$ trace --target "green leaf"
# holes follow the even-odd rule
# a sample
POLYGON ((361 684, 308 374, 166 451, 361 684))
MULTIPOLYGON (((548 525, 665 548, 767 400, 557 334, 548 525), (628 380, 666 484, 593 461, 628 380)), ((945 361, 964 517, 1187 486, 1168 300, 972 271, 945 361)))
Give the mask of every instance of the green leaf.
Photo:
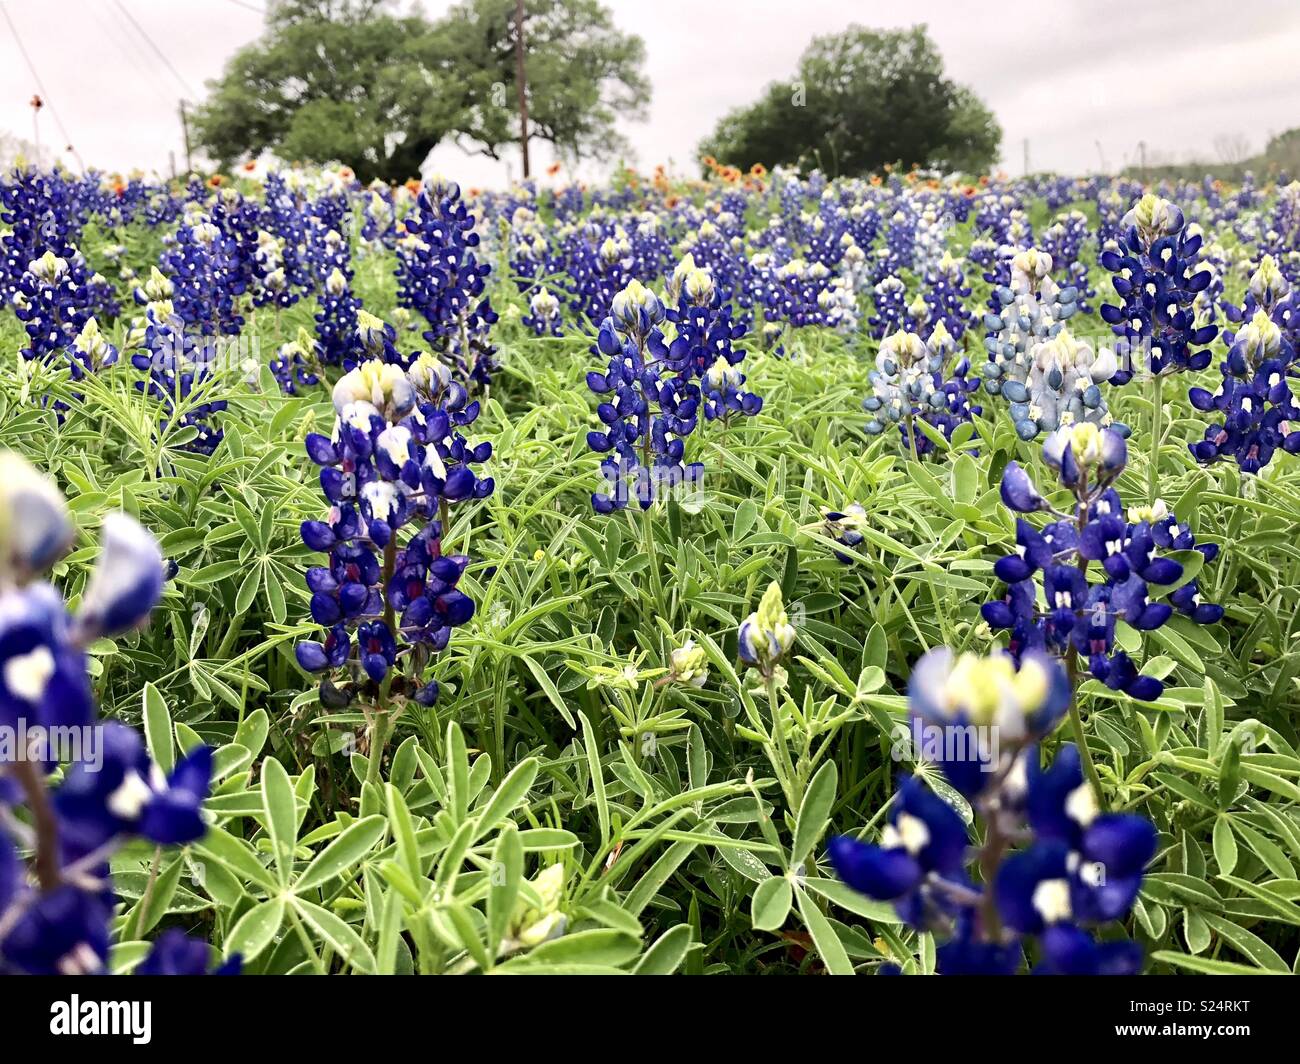
POLYGON ((798 910, 812 938, 813 943, 829 974, 834 975, 854 975, 854 968, 843 945, 833 927, 818 908, 816 902, 802 889, 798 894, 798 910))
POLYGON ((1220 815, 1215 821, 1212 833, 1212 842, 1215 858, 1221 874, 1228 875, 1232 873, 1236 865, 1238 857, 1238 846, 1227 815, 1220 815))
POLYGON ((642 975, 671 975, 679 968, 690 946, 692 938, 692 930, 689 924, 678 924, 666 932, 649 947, 633 970, 633 974, 642 975))
POLYGON ((316 888, 349 871, 385 837, 387 827, 385 819, 380 816, 372 816, 355 822, 345 829, 314 858, 294 884, 294 891, 301 893, 316 888))
POLYGON ((608 845, 610 838, 610 816, 601 762, 595 733, 586 715, 580 712, 579 717, 582 723, 582 729, 593 793, 596 805, 602 845, 608 845))
POLYGON ((751 920, 755 930, 776 931, 784 925, 793 901, 793 889, 789 879, 784 876, 773 876, 760 883, 751 898, 751 920))
POLYGON ((489 888, 487 904, 487 951, 492 958, 496 956, 514 910, 522 879, 523 863, 523 852, 518 833, 511 825, 501 833, 494 848, 489 873, 489 888))
POLYGON ((351 966, 361 973, 370 974, 376 971, 375 957, 358 933, 348 923, 332 912, 300 897, 294 897, 291 902, 298 913, 324 940, 329 947, 351 966))
POLYGON ((1210 958, 1188 955, 1172 951, 1157 951, 1151 955, 1153 960, 1170 964, 1203 974, 1218 975, 1261 975, 1278 974, 1257 967, 1215 960, 1210 958))
POLYGON ((454 720, 447 724, 446 739, 446 779, 448 790, 448 805, 457 825, 466 818, 469 801, 468 772, 468 759, 463 734, 459 726, 454 720))
POLYGON ((1280 974, 1290 974, 1290 969, 1281 956, 1258 936, 1223 917, 1208 913, 1202 915, 1206 923, 1235 949, 1255 964, 1280 974))
POLYGON ((262 762, 261 797, 267 832, 271 844, 272 856, 278 870, 281 884, 287 885, 293 868, 297 831, 297 817, 296 802, 292 785, 282 764, 272 756, 262 762))
POLYGON ((532 950, 526 957, 534 963, 545 961, 549 964, 571 964, 578 963, 590 965, 619 966, 637 956, 641 945, 636 938, 614 929, 592 929, 569 934, 543 943, 532 950))
POLYGON ((253 883, 266 890, 275 890, 277 886, 276 880, 260 862, 247 842, 230 834, 220 827, 211 827, 202 840, 192 845, 193 849, 206 860, 218 864, 244 883, 253 883))
POLYGON ((416 839, 416 834, 412 818, 401 792, 391 784, 386 784, 385 789, 387 801, 388 823, 396 845, 399 861, 413 882, 418 882, 424 878, 425 874, 416 839))
POLYGON ((277 935, 284 920, 286 905, 284 898, 274 897, 253 907, 241 917, 223 944, 227 955, 237 953, 241 955, 245 963, 255 960, 277 935))
POLYGON ((836 765, 828 760, 811 780, 803 797, 797 817, 791 859, 792 868, 802 865, 824 833, 836 795, 838 779, 836 765))
POLYGON ((505 778, 479 814, 474 835, 475 839, 481 838, 497 827, 525 798, 535 779, 540 765, 536 758, 528 758, 519 763, 505 778))
POLYGON ((146 681, 142 693, 144 730, 147 748, 152 759, 165 774, 170 774, 175 764, 175 749, 171 717, 165 700, 151 681, 146 681))
POLYGON ((803 886, 828 899, 840 907, 878 923, 901 925, 902 921, 891 903, 878 901, 861 894, 839 880, 816 877, 806 877, 802 882, 803 886))

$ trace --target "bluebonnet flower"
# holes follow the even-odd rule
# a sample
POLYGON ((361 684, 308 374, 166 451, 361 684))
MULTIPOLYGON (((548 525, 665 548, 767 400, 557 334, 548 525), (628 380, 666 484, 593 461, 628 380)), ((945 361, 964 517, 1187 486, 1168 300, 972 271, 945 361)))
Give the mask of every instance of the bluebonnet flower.
POLYGON ((1224 421, 1206 427, 1204 439, 1189 446, 1195 459, 1206 464, 1225 458, 1233 458, 1243 473, 1257 474, 1280 449, 1292 454, 1300 453, 1300 409, 1289 381, 1298 378, 1296 342, 1300 335, 1300 300, 1272 257, 1266 254, 1250 280, 1244 308, 1226 308, 1231 321, 1249 320, 1237 331, 1223 333, 1230 349, 1220 368, 1224 379, 1215 393, 1196 386, 1189 391, 1189 401, 1198 410, 1220 413, 1224 421))
POLYGON ((327 519, 303 522, 303 543, 328 555, 328 564, 307 571, 313 620, 327 629, 324 640, 300 642, 295 650, 299 664, 310 672, 354 672, 346 693, 362 682, 357 670, 376 685, 384 682, 404 654, 412 663, 389 691, 428 704, 437 694, 437 682, 421 677, 429 657, 446 647, 454 627, 467 623, 474 613, 474 602, 457 587, 469 558, 442 554, 442 540, 450 504, 490 495, 494 480, 477 476, 472 467, 490 458, 491 444, 470 445, 458 431, 474 421, 480 408, 436 357, 426 352, 407 371, 374 358, 339 379, 332 395, 338 419, 333 436, 308 435, 307 454, 320 468, 320 483, 330 507, 327 519), (401 533, 409 527, 412 533, 401 543, 401 533))
POLYGON ((404 219, 407 236, 398 244, 399 305, 422 314, 430 327, 423 336, 437 355, 458 368, 466 388, 484 388, 490 385, 495 347, 489 342, 489 329, 498 320, 485 293, 485 282, 491 268, 474 254, 481 240, 475 231, 476 219, 462 200, 458 184, 437 177, 426 180, 415 210, 404 219))
POLYGON ((151 761, 137 732, 115 721, 98 726, 95 739, 66 745, 54 738, 69 728, 89 729, 95 716, 85 647, 94 640, 126 631, 145 623, 161 594, 164 573, 161 552, 150 534, 126 514, 110 514, 104 521, 101 552, 74 614, 70 616, 60 594, 39 576, 71 542, 71 524, 56 488, 15 455, 0 452, 0 558, 13 563, 0 568, 0 722, 9 733, 27 736, 22 746, 7 745, 0 757, 0 792, 8 803, 25 802, 35 810, 30 871, 19 859, 6 827, 0 824, 0 971, 36 974, 90 974, 105 969, 113 904, 108 858, 127 840, 136 836, 158 845, 178 845, 198 840, 207 830, 200 811, 212 781, 212 751, 204 745, 190 749, 167 776, 151 761), (51 770, 67 760, 60 782, 51 785, 51 770))
POLYGON ((818 306, 828 327, 848 336, 858 331, 860 312, 856 295, 851 282, 846 277, 836 277, 818 294, 818 306))
POLYGON ((876 844, 840 835, 829 840, 828 854, 838 876, 851 888, 892 904, 907 924, 941 937, 936 956, 939 974, 1016 974, 1028 953, 1037 974, 1136 974, 1142 965, 1142 948, 1127 939, 1099 941, 1091 929, 1124 918, 1135 900, 1146 866, 1155 851, 1156 831, 1146 819, 1130 814, 1101 814, 1074 747, 1063 745, 1049 769, 1040 767, 1040 746, 1062 720, 1070 699, 1070 685, 1060 666, 1042 654, 1026 653, 1017 664, 1001 652, 985 659, 940 648, 920 659, 909 684, 909 704, 919 757, 935 763, 982 817, 984 831, 978 852, 971 846, 966 825, 953 807, 916 777, 902 777, 891 803, 887 824, 876 844), (970 866, 978 867, 981 881, 971 879, 970 866), (1009 853, 1016 840, 1028 844, 1009 853))
MULTIPOLYGON (((20 354, 27 360, 47 360, 66 355, 87 322, 92 319, 92 306, 88 296, 89 272, 79 254, 65 247, 62 255, 49 250, 30 263, 19 278, 12 299, 15 312, 24 325, 30 341, 20 354)), ((72 369, 76 380, 84 367, 80 360, 74 358, 72 369)))
POLYGON ((934 444, 915 424, 922 419, 936 428, 949 440, 957 427, 982 409, 969 403, 968 396, 980 386, 980 380, 969 377, 969 361, 963 357, 954 365, 951 377, 945 377, 947 364, 957 347, 941 319, 924 340, 917 332, 899 331, 886 338, 879 347, 875 369, 868 374, 874 389, 861 405, 872 416, 864 428, 869 435, 879 435, 890 424, 898 425, 905 449, 919 457, 934 452, 934 444))
POLYGON ((55 485, 47 478, 39 474, 28 462, 12 452, 0 450, 0 512, 21 517, 0 527, 3 536, 0 540, 0 571, 10 575, 15 582, 24 583, 52 566, 70 547, 74 533, 66 501, 55 485))
POLYGON ((1014 656, 1043 649, 1065 657, 1071 668, 1081 660, 1096 679, 1141 701, 1158 699, 1164 687, 1159 680, 1140 674, 1126 653, 1116 648, 1116 623, 1121 620, 1141 632, 1160 628, 1177 608, 1197 623, 1212 624, 1222 618, 1222 607, 1201 603, 1194 579, 1173 590, 1167 603, 1152 600, 1160 591, 1180 582, 1185 570, 1177 560, 1161 555, 1160 550, 1199 549, 1208 562, 1218 553, 1213 546, 1196 547, 1194 538, 1158 502, 1148 509, 1130 511, 1128 521, 1114 483, 1127 462, 1127 450, 1122 437, 1086 422, 1054 432, 1043 447, 1044 460, 1076 498, 1073 513, 1066 515, 1052 509, 1017 462, 1009 462, 1002 479, 1002 502, 1018 514, 1049 511, 1058 519, 1039 530, 1021 517, 1016 520, 1016 552, 997 561, 993 572, 1008 586, 1003 596, 982 606, 982 617, 993 629, 1009 631, 1008 651, 1014 656), (1093 572, 1100 576, 1099 583, 1089 583, 1093 572), (1042 604, 1037 593, 1041 573, 1042 604))
POLYGON ((1127 427, 1112 420, 1100 386, 1116 377, 1120 366, 1113 350, 1095 347, 1074 337, 1065 324, 1077 311, 1078 290, 1074 286, 1060 287, 1051 279, 1052 257, 1042 251, 1028 250, 1017 253, 1010 262, 1010 284, 996 287, 992 296, 997 308, 984 319, 988 360, 983 370, 985 391, 1007 399, 1014 426, 1022 439, 1032 440, 1042 432, 1085 421, 1108 427, 1127 436, 1127 427))
POLYGON ((148 373, 145 378, 134 382, 135 388, 156 401, 164 410, 159 425, 165 429, 174 421, 194 429, 195 436, 184 444, 185 448, 201 454, 213 454, 224 434, 212 417, 227 408, 226 400, 205 398, 214 386, 214 368, 219 354, 218 337, 189 331, 169 297, 174 286, 157 270, 143 290, 137 290, 136 298, 147 297, 144 330, 134 330, 127 342, 135 349, 130 360, 134 368, 148 373))
POLYGON ((906 311, 906 285, 895 276, 885 276, 873 288, 875 313, 869 318, 872 336, 877 339, 882 339, 902 328, 906 311))
POLYGON ((309 333, 300 328, 297 339, 280 345, 269 365, 283 393, 289 395, 297 395, 300 388, 312 388, 320 383, 321 366, 317 359, 319 348, 309 333))
POLYGON ((1211 284, 1211 272, 1202 268, 1197 257, 1204 238, 1187 232, 1184 214, 1176 205, 1153 194, 1145 194, 1122 219, 1123 247, 1104 250, 1099 260, 1112 275, 1112 285, 1122 304, 1103 304, 1099 312, 1119 339, 1115 348, 1122 363, 1112 382, 1123 385, 1133 377, 1132 367, 1138 354, 1146 350, 1150 374, 1157 376, 1185 370, 1203 370, 1211 361, 1210 351, 1193 349, 1212 342, 1218 332, 1217 325, 1197 323, 1196 296, 1211 284))
POLYGON ((971 296, 971 289, 965 282, 962 262, 945 250, 934 265, 926 274, 927 289, 924 296, 928 308, 927 321, 942 322, 955 341, 962 341, 967 329, 975 322, 975 317, 967 307, 966 300, 971 296))
MULTIPOLYGON (((610 316, 601 324, 595 350, 609 359, 607 373, 588 372, 587 387, 604 398, 596 410, 603 429, 587 432, 588 447, 605 456, 600 467, 612 490, 592 494, 592 506, 597 513, 609 514, 635 500, 642 509, 648 509, 658 497, 685 484, 698 482, 703 467, 683 464, 684 440, 696 427, 700 402, 699 386, 691 382, 688 367, 672 377, 664 374, 669 365, 669 349, 660 326, 666 318, 661 300, 635 280, 614 298, 610 316)), ((679 357, 688 362, 694 356, 689 343, 679 357)))
POLYGON ((361 236, 363 240, 377 248, 391 248, 397 243, 396 215, 392 190, 382 182, 377 181, 370 186, 363 217, 361 236))
MULTIPOLYGON (((828 509, 823 510, 821 531, 826 537, 835 541, 848 548, 856 548, 865 538, 860 529, 866 525, 867 517, 864 507, 857 503, 850 503, 842 512, 828 509)), ((837 551, 834 556, 843 564, 851 564, 852 560, 849 556, 837 551)))
POLYGON ((534 293, 529 302, 529 310, 521 319, 524 325, 531 329, 537 336, 561 336, 563 329, 563 322, 559 300, 546 288, 540 288, 534 293))
MULTIPOLYGON (((163 272, 170 277, 174 289, 166 298, 172 299, 175 312, 187 329, 203 336, 237 335, 245 322, 236 309, 236 300, 246 289, 246 258, 240 255, 239 246, 213 219, 224 220, 224 213, 218 205, 209 216, 197 210, 177 229, 174 246, 163 255, 163 272)), ((137 303, 149 301, 136 292, 137 303)))
MULTIPOLYGON (((733 412, 751 416, 761 411, 762 398, 742 390, 746 379, 739 367, 745 356, 744 350, 734 347, 734 342, 745 335, 745 327, 733 319, 730 307, 723 305, 711 274, 706 270, 694 266, 674 277, 678 299, 677 306, 664 312, 666 318, 676 326, 676 333, 664 358, 666 366, 676 372, 678 381, 685 384, 698 379, 706 419, 728 421, 733 412)), ((620 320, 620 294, 611 306, 615 321, 620 320)))

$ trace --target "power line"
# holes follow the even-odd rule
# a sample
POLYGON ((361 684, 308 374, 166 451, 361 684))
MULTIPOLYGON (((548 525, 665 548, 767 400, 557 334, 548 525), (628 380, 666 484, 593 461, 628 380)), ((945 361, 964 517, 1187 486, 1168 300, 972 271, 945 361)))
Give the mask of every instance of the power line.
POLYGON ((197 99, 198 95, 177 70, 165 53, 153 40, 124 5, 121 0, 114 0, 115 5, 130 22, 145 40, 154 52, 189 96, 197 99))
POLYGON ((89 9, 103 31, 104 37, 112 42, 138 75, 141 83, 153 82, 156 91, 160 90, 164 94, 169 94, 170 90, 166 83, 166 79, 161 77, 156 64, 152 63, 140 44, 120 20, 115 20, 101 5, 92 4, 89 9))
POLYGON ((15 42, 38 89, 42 101, 48 105, 55 123, 63 137, 68 149, 77 160, 79 166, 84 170, 84 164, 79 156, 55 106, 39 75, 14 22, 4 4, 0 2, 0 11, 14 37, 15 42))
POLYGON ((261 15, 265 14, 264 10, 250 3, 244 2, 244 0, 227 0, 236 6, 261 15))

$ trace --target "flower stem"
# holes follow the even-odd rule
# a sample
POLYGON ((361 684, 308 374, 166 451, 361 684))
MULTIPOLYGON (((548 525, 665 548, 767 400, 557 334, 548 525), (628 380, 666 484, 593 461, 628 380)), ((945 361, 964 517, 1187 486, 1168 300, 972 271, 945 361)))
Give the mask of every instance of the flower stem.
POLYGON ((53 890, 60 884, 58 824, 43 779, 35 762, 25 756, 21 756, 9 765, 23 791, 32 815, 36 835, 34 864, 38 882, 43 891, 53 890))
POLYGON ((1086 740, 1077 697, 1078 674, 1077 651, 1072 644, 1066 655, 1066 663, 1071 693, 1069 708, 1069 717, 1085 775, 1093 792, 1100 807, 1103 799, 1101 781, 1086 740))
POLYGON ((1157 496, 1159 464, 1161 444, 1163 413, 1163 376, 1159 374, 1152 374, 1150 394, 1153 411, 1152 416, 1151 447, 1148 465, 1148 503, 1153 503, 1157 496))

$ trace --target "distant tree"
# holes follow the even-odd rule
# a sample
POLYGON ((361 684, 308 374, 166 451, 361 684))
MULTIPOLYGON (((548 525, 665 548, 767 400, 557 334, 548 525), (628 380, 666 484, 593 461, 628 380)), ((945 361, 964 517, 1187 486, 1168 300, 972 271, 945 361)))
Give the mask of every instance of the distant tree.
POLYGON ((1221 163, 1231 166, 1241 164, 1252 155, 1250 141, 1240 132, 1219 134, 1214 137, 1213 144, 1216 155, 1221 163))
POLYGON ((400 180, 417 173, 426 155, 451 130, 457 115, 445 102, 450 95, 437 73, 435 30, 423 17, 395 17, 377 0, 282 0, 270 9, 264 36, 235 55, 195 116, 196 141, 223 166, 242 156, 270 150, 286 158, 322 162, 336 159, 348 162, 363 179, 400 180))
MULTIPOLYGON (((386 0, 281 0, 269 10, 265 34, 232 58, 195 115, 196 141, 221 165, 268 150, 288 159, 349 162, 362 179, 401 180, 417 174, 428 152, 446 138, 496 158, 502 146, 517 141, 514 0, 465 0, 435 24, 417 15, 397 17, 386 0)), ((640 69, 644 52, 640 39, 615 30, 609 12, 595 0, 527 0, 525 26, 531 135, 573 156, 610 151, 616 144, 615 117, 641 114, 650 89, 640 69)))
POLYGON ((950 113, 948 129, 942 147, 931 161, 947 170, 979 174, 989 170, 998 157, 1002 131, 994 115, 969 87, 960 86, 955 87, 953 108, 950 113))
MULTIPOLYGON (((552 143, 560 153, 573 157, 615 155, 623 143, 613 126, 617 117, 643 117, 651 93, 643 72, 644 46, 639 37, 622 33, 615 27, 609 10, 596 0, 526 0, 525 9, 526 77, 530 138, 552 143)), ((442 68, 456 88, 460 117, 455 136, 464 147, 497 158, 502 148, 519 140, 515 45, 515 0, 464 0, 452 7, 438 24, 440 47, 445 51, 442 68)))
POLYGON ((770 84, 758 102, 726 115, 699 150, 720 160, 747 168, 755 163, 816 165, 833 174, 862 174, 893 162, 980 171, 988 168, 996 158, 1002 132, 995 119, 973 92, 944 76, 942 58, 923 26, 883 31, 853 25, 843 33, 815 38, 802 56, 794 79, 770 84))

